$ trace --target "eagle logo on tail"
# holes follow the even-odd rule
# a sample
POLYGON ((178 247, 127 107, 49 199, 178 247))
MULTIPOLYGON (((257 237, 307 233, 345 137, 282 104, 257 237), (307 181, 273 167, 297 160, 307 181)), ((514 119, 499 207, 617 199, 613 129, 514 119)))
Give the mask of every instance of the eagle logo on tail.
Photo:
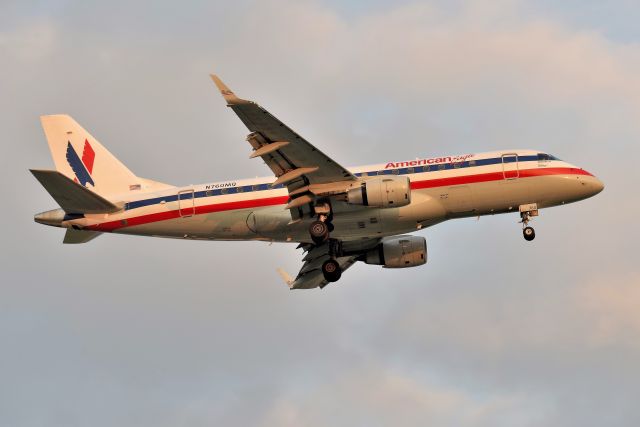
POLYGON ((74 181, 86 187, 88 183, 95 187, 94 181, 91 176, 95 158, 95 153, 89 142, 85 139, 82 157, 81 160, 69 140, 68 142, 66 154, 66 158, 76 177, 74 181))

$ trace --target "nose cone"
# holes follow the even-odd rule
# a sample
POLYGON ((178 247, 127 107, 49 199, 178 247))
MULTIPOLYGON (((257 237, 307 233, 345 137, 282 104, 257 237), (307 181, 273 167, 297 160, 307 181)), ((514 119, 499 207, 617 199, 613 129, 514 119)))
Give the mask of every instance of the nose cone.
POLYGON ((602 181, 592 175, 593 176, 590 176, 588 181, 588 185, 591 191, 591 196, 593 196, 599 193, 604 190, 604 185, 602 181))

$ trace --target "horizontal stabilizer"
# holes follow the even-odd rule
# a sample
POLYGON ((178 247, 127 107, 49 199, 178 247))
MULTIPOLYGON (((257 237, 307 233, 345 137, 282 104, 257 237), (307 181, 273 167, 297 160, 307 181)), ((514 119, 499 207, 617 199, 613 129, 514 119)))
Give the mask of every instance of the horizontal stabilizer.
POLYGON ((51 170, 30 170, 33 174, 59 205, 65 212, 70 213, 90 214, 95 213, 109 213, 118 211, 120 208, 111 202, 75 182, 60 172, 51 170))
POLYGON ((68 229, 65 234, 63 242, 65 244, 79 244, 88 242, 99 236, 99 235, 103 233, 96 231, 88 231, 82 230, 68 229))

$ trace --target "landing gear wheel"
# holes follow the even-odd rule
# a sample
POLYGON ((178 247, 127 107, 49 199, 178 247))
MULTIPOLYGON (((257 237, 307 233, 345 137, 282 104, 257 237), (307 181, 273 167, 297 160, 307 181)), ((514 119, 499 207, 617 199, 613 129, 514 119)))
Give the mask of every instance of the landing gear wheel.
POLYGON ((329 259, 323 263, 322 268, 322 272, 325 279, 329 282, 335 282, 339 280, 342 272, 339 263, 333 259, 329 259))
POLYGON ((329 228, 325 222, 317 220, 311 223, 309 230, 310 235, 314 243, 319 244, 323 243, 327 239, 329 235, 329 228))
POLYGON ((528 226, 523 229, 523 233, 524 239, 528 241, 532 241, 535 237, 535 232, 533 228, 529 226, 528 226))

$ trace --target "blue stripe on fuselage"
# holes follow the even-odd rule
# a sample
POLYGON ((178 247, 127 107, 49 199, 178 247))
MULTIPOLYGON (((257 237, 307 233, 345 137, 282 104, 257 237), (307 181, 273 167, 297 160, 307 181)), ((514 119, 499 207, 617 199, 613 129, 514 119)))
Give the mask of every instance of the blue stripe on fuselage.
MULTIPOLYGON (((446 170, 485 166, 503 163, 503 157, 501 157, 487 159, 469 160, 462 162, 443 163, 420 166, 379 170, 369 171, 353 174, 357 176, 390 175, 403 175, 421 173, 434 172, 446 170)), ((272 189, 284 188, 283 184, 273 187, 268 184, 257 184, 251 185, 211 190, 198 191, 194 192, 193 198, 212 197, 222 195, 242 193, 247 193, 272 189)), ((125 210, 129 210, 157 204, 163 201, 168 202, 173 202, 178 200, 178 194, 164 196, 130 202, 125 205, 125 210)), ((518 163, 538 160, 538 155, 531 155, 527 156, 517 156, 518 163)), ((511 158, 505 157, 504 163, 516 162, 515 156, 511 158)), ((191 199, 191 193, 181 194, 181 199, 191 199)))

